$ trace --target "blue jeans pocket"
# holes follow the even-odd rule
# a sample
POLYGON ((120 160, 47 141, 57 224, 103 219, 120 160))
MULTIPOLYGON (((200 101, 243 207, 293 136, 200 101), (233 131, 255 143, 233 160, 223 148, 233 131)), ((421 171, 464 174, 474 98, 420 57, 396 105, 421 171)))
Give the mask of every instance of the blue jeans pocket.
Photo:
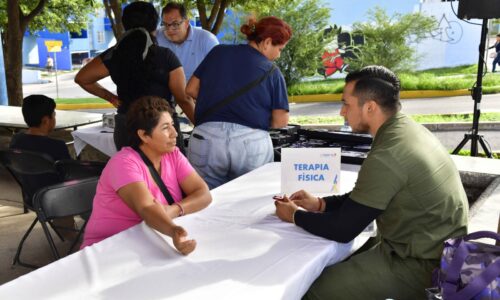
POLYGON ((244 145, 247 156, 246 162, 248 170, 252 170, 263 165, 268 162, 272 161, 273 152, 272 151, 272 144, 267 141, 270 138, 267 136, 259 137, 259 138, 244 140, 244 145))
POLYGON ((197 168, 201 168, 207 165, 209 159, 208 155, 211 147, 211 141, 203 138, 203 137, 197 134, 192 134, 189 140, 188 159, 193 166, 197 168))

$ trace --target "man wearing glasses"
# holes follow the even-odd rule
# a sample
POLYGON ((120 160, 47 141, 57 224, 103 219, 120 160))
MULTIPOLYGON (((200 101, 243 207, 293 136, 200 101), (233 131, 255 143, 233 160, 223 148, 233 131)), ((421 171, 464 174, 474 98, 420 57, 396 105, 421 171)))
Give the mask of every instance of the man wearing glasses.
POLYGON ((187 18, 186 9, 181 3, 169 2, 162 10, 162 26, 158 31, 156 35, 159 45, 168 48, 174 52, 180 61, 184 69, 187 82, 196 68, 212 48, 218 44, 217 38, 210 32, 203 29, 191 26, 187 18))

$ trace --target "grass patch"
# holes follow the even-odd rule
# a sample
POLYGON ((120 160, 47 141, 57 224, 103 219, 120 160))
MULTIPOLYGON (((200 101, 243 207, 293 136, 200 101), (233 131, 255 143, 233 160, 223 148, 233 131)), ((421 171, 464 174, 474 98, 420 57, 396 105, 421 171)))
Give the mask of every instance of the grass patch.
MULTIPOLYGON (((469 150, 459 150, 458 155, 463 156, 471 156, 471 151, 469 150)), ((492 158, 496 159, 500 159, 500 153, 498 153, 492 152, 492 158)), ((481 157, 486 158, 486 155, 484 153, 480 152, 478 152, 478 157, 481 157)), ((451 155, 453 151, 450 151, 450 153, 451 155)))
MULTIPOLYGON (((449 68, 441 68, 412 72, 403 72, 398 74, 401 81, 402 90, 406 91, 417 90, 449 90, 470 89, 476 81, 477 65, 466 65, 449 68)), ((343 89, 344 83, 344 79, 328 79, 316 81, 306 82, 301 82, 288 87, 288 91, 289 95, 304 95, 334 93, 341 93, 343 89)), ((483 92, 486 94, 496 93, 500 92, 500 75, 491 73, 487 73, 483 78, 483 92)))
MULTIPOLYGON (((431 114, 427 115, 410 115, 408 116, 418 123, 447 123, 468 122, 473 122, 473 114, 452 114, 438 115, 431 114)), ((481 113, 480 121, 488 122, 499 121, 500 119, 500 113, 492 112, 490 113, 481 113)))
POLYGON ((306 125, 311 124, 328 124, 339 125, 344 123, 344 118, 340 116, 334 116, 330 117, 324 116, 290 116, 289 123, 292 124, 306 125))
MULTIPOLYGON (((473 116, 472 114, 455 114, 443 115, 430 114, 426 115, 410 115, 408 116, 418 123, 447 123, 468 122, 472 122, 473 116)), ((315 124, 325 124, 340 125, 344 123, 344 119, 340 116, 291 116, 289 122, 289 123, 294 124, 304 125, 315 124)), ((480 119, 481 121, 485 122, 489 122, 496 121, 500 120, 500 113, 482 113, 480 119)))

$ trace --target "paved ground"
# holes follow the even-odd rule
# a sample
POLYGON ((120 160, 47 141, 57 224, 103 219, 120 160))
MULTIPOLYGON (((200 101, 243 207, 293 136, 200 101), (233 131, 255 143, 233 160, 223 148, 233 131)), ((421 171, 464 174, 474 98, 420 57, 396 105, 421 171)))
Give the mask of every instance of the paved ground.
MULTIPOLYGON (((402 112, 413 115, 414 114, 446 114, 473 113, 474 102, 470 96, 457 96, 455 97, 432 98, 410 99, 405 99, 401 100, 402 104, 402 112)), ((311 103, 291 104, 291 115, 318 115, 325 116, 338 115, 341 107, 341 102, 323 102, 321 103, 311 103)), ((483 95, 481 103, 481 112, 500 112, 500 94, 494 94, 492 95, 483 95)))
MULTIPOLYGON (((412 99, 406 99, 402 100, 402 111, 407 114, 444 114, 469 113, 473 111, 474 103, 471 97, 466 96, 452 97, 412 99)), ((327 103, 311 103, 291 104, 290 109, 291 116, 306 115, 316 115, 325 116, 338 115, 342 104, 338 102, 329 102, 327 103)), ((72 98, 93 97, 74 83, 75 72, 62 74, 58 76, 59 82, 59 97, 64 98, 72 98)), ((454 149, 462 140, 465 134, 470 130, 471 126, 466 126, 453 130, 449 130, 441 131, 436 134, 445 146, 450 149, 454 149)), ((29 84, 22 86, 25 96, 30 94, 41 93, 48 95, 52 97, 56 97, 55 86, 55 78, 51 77, 52 82, 43 84, 29 84)), ((500 112, 500 94, 493 95, 484 95, 481 102, 481 108, 482 112, 500 112)), ((485 130, 480 129, 480 134, 482 134, 493 150, 500 150, 500 129, 496 127, 485 130)), ((110 78, 105 78, 99 82, 111 91, 117 90, 110 78)), ((103 110, 94 110, 94 112, 109 112, 113 109, 105 109, 103 110)), ((470 150, 470 143, 464 148, 470 150)))

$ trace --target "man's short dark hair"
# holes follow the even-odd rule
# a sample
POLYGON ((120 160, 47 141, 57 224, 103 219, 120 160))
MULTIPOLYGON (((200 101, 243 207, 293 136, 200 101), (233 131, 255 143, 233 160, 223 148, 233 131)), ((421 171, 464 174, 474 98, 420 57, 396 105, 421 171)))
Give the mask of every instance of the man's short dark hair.
POLYGON ((379 106, 386 112, 398 112, 401 108, 401 104, 399 98, 400 86, 400 82, 397 76, 390 70, 382 66, 368 66, 356 71, 350 72, 345 79, 345 84, 355 81, 355 85, 353 93, 358 99, 358 104, 362 105, 369 99, 376 101, 379 106))
POLYGON ((168 2, 162 10, 161 14, 162 16, 167 13, 174 10, 178 10, 180 14, 183 19, 187 19, 187 14, 185 6, 181 3, 175 2, 168 2))
POLYGON ((24 98, 22 106, 22 112, 24 120, 29 127, 37 127, 41 125, 42 119, 45 116, 52 117, 56 106, 54 99, 51 98, 44 95, 31 95, 24 98))
POLYGON ((500 37, 500 33, 499 33, 495 36, 500 37))
POLYGON ((122 21, 125 30, 128 30, 141 27, 146 29, 148 32, 152 32, 156 30, 159 20, 159 16, 153 4, 146 2, 139 1, 128 4, 123 10, 122 21))

